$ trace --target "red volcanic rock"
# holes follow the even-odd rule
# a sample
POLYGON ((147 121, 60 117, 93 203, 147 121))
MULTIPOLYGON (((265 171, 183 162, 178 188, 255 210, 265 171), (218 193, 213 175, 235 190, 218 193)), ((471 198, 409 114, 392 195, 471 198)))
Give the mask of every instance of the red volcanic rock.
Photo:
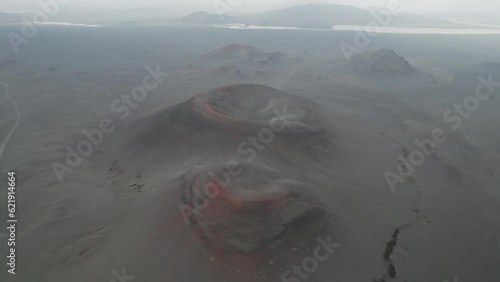
POLYGON ((247 255, 258 253, 274 252, 278 255, 282 250, 283 246, 292 244, 297 245, 302 244, 298 240, 317 235, 324 229, 326 222, 326 213, 309 194, 314 188, 307 184, 292 180, 279 171, 255 165, 240 166, 240 174, 228 178, 229 172, 221 167, 204 168, 185 175, 182 187, 182 202, 186 205, 198 210, 189 217, 192 223, 209 246, 223 252, 234 253, 241 253, 247 255))

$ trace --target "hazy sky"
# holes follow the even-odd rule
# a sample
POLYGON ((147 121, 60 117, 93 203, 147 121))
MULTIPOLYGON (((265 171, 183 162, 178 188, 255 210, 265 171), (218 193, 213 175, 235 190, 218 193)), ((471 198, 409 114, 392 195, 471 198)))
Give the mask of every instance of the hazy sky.
MULTIPOLYGON (((381 7, 386 6, 389 0, 333 0, 329 1, 313 0, 71 0, 67 7, 101 7, 124 8, 147 7, 160 7, 171 11, 174 13, 183 13, 195 10, 205 10, 210 12, 214 12, 213 4, 217 1, 224 3, 236 3, 233 12, 235 14, 261 10, 265 10, 289 5, 313 2, 325 2, 352 5, 363 8, 372 7, 381 7)), ((442 11, 447 12, 479 12, 500 14, 500 0, 400 0, 405 6, 405 12, 416 13, 426 13, 442 11)), ((0 10, 6 11, 25 10, 31 11, 39 9, 38 2, 55 1, 53 0, 0 0, 0 10)))

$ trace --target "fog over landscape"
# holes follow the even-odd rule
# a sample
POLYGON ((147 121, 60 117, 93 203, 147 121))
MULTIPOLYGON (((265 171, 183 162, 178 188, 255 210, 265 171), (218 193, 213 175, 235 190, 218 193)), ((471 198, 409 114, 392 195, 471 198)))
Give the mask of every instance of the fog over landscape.
POLYGON ((302 282, 500 282, 500 55, 500 2, 491 0, 419 1, 391 0, 314 1, 276 0, 235 1, 111 0, 20 0, 0 2, 0 173, 3 180, 0 195, 0 251, 1 255, 0 282, 128 282, 132 281, 171 282, 302 282))

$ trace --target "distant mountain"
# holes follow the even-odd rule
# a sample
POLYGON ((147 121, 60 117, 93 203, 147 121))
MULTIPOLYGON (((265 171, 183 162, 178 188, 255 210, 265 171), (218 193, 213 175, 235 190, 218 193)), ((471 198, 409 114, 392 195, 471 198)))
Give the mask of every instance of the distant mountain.
POLYGON ((290 69, 298 61, 280 52, 268 52, 252 46, 237 44, 231 44, 194 58, 188 61, 183 70, 176 74, 181 79, 185 79, 193 81, 209 81, 223 84, 232 83, 264 83, 278 79, 289 72, 286 71, 290 69))
POLYGON ((393 49, 383 48, 377 50, 364 52, 353 57, 351 63, 353 67, 359 71, 364 74, 371 75, 377 75, 383 73, 392 74, 399 74, 403 73, 408 74, 413 72, 414 70, 410 63, 396 53, 393 49))
POLYGON ((235 18, 231 17, 227 15, 221 15, 211 14, 206 12, 200 11, 198 11, 180 19, 179 20, 180 22, 187 23, 199 24, 220 23, 236 23, 239 21, 235 18))
POLYGON ((251 25, 270 26, 278 26, 308 28, 322 28, 329 29, 336 24, 354 24, 364 21, 365 24, 371 14, 367 11, 352 7, 340 5, 320 5, 310 4, 267 12, 243 16, 237 18, 224 15, 223 17, 205 12, 195 12, 186 17, 180 19, 179 22, 204 24, 213 23, 242 23, 251 25))
POLYGON ((372 19, 370 13, 365 10, 348 6, 332 4, 325 5, 311 4, 296 6, 288 8, 250 15, 240 17, 241 22, 247 24, 267 26, 280 26, 306 28, 330 28, 335 25, 353 25, 361 23, 365 24, 372 19))
MULTIPOLYGON (((309 28, 330 29, 334 26, 339 25, 365 25, 376 20, 374 12, 350 6, 334 4, 307 4, 287 8, 241 16, 236 18, 228 16, 221 17, 204 12, 197 12, 179 20, 182 22, 206 24, 211 23, 239 23, 248 25, 269 26, 295 27, 300 28, 309 28)), ((390 22, 386 25, 395 26, 406 26, 421 27, 425 26, 442 27, 457 27, 458 25, 448 21, 422 16, 402 13, 397 15, 393 15, 390 22)))
POLYGON ((22 20, 22 15, 20 14, 10 13, 6 13, 0 12, 0 23, 8 23, 21 22, 22 20))
POLYGON ((237 44, 230 44, 232 45, 225 46, 203 55, 193 60, 189 63, 189 67, 206 68, 213 68, 216 66, 231 63, 239 65, 242 67, 252 66, 263 67, 281 63, 286 60, 286 56, 279 52, 273 52, 269 53, 252 46, 237 44))
POLYGON ((350 64, 347 68, 348 69, 364 78, 379 80, 389 79, 394 80, 410 80, 424 83, 433 81, 434 80, 433 76, 419 69, 414 67, 404 58, 396 53, 394 50, 386 48, 364 52, 353 57, 350 64))

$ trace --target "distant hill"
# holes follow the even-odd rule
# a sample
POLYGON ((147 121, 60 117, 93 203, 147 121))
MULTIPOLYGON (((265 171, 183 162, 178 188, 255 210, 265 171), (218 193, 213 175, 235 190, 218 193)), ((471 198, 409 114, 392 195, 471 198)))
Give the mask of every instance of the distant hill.
POLYGON ((239 21, 235 18, 231 17, 227 15, 222 15, 222 16, 201 11, 198 11, 180 19, 179 18, 179 22, 188 23, 199 24, 220 23, 236 23, 239 21))
POLYGON ((217 49, 208 53, 195 57, 187 62, 184 68, 172 76, 180 79, 194 81, 207 81, 217 83, 221 85, 231 83, 267 83, 273 81, 279 80, 285 75, 289 73, 288 70, 292 68, 294 64, 297 64, 297 60, 279 52, 270 52, 251 46, 239 44, 232 44, 217 49))
POLYGON ((350 64, 347 68, 363 78, 377 80, 387 80, 412 81, 425 83, 429 83, 434 80, 433 76, 419 69, 414 67, 404 58, 396 53, 394 50, 385 48, 364 52, 353 57, 350 64))
POLYGON ((250 15, 240 17, 241 22, 247 24, 267 26, 280 26, 306 28, 330 28, 335 25, 353 25, 361 23, 365 24, 371 20, 371 16, 369 12, 365 10, 348 6, 332 4, 324 5, 308 4, 306 5, 296 6, 288 8, 250 15))
POLYGON ((335 24, 355 24, 369 19, 370 13, 364 10, 352 7, 340 5, 318 5, 310 4, 308 5, 297 6, 289 8, 238 17, 223 16, 223 17, 205 12, 195 12, 186 17, 180 19, 179 22, 190 23, 242 23, 251 25, 270 26, 278 26, 308 28, 325 28, 330 29, 335 24))
POLYGON ((191 68, 195 67, 198 68, 212 68, 230 63, 236 64, 242 67, 261 67, 270 66, 274 64, 280 64, 286 61, 286 56, 279 52, 273 52, 269 53, 252 46, 237 44, 232 44, 220 48, 196 58, 190 62, 188 66, 191 68))
POLYGON ((382 73, 392 74, 411 74, 414 70, 410 63, 396 53, 394 50, 386 48, 376 50, 372 51, 367 51, 357 55, 352 58, 351 65, 361 73, 368 75, 378 75, 382 73))
MULTIPOLYGON (((275 26, 305 28, 311 28, 330 29, 334 26, 339 25, 365 25, 376 20, 372 12, 362 9, 350 6, 334 4, 307 4, 287 8, 252 14, 235 17, 226 16, 222 17, 204 12, 197 12, 179 20, 182 22, 195 23, 238 23, 250 25, 267 26, 275 26)), ((454 27, 461 26, 451 22, 434 18, 416 15, 402 13, 397 15, 393 15, 389 25, 392 26, 406 26, 421 27, 425 26, 442 27, 454 27)))

